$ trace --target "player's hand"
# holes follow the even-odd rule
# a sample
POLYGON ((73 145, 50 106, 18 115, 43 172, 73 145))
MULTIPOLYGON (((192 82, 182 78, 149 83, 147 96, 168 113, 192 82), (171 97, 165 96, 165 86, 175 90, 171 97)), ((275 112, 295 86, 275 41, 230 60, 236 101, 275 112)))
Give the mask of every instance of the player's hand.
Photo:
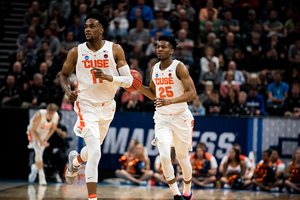
POLYGON ((97 78, 101 78, 99 79, 110 81, 111 83, 112 79, 112 76, 105 74, 102 69, 93 67, 91 70, 91 72, 94 71, 94 76, 97 78))
POLYGON ((172 104, 172 103, 171 99, 161 98, 155 98, 154 104, 156 107, 160 107, 165 106, 172 104))
POLYGON ((66 93, 67 97, 68 95, 69 101, 73 102, 76 101, 77 97, 78 97, 78 93, 80 93, 80 91, 78 90, 73 90, 75 91, 68 92, 66 93))
POLYGON ((41 146, 48 147, 50 145, 47 141, 43 140, 39 143, 41 143, 41 146))

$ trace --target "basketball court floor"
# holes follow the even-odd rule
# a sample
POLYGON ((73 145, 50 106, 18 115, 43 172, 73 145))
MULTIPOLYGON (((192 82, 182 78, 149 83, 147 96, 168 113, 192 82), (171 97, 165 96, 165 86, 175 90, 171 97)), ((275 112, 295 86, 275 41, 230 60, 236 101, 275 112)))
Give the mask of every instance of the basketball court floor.
MULTIPOLYGON (((87 200, 87 192, 85 184, 80 183, 70 186, 64 183, 60 184, 50 183, 46 186, 39 186, 38 183, 30 184, 26 182, 11 181, 0 181, 0 200, 87 200)), ((142 186, 120 185, 119 183, 111 182, 107 182, 98 183, 98 190, 97 192, 98 200, 119 200, 123 199, 130 200, 167 200, 172 199, 172 194, 169 188, 165 187, 142 186)), ((296 194, 288 194, 285 192, 281 193, 275 192, 268 193, 259 191, 255 192, 251 191, 236 191, 225 189, 194 189, 194 195, 193 200, 266 200, 270 199, 283 200, 300 200, 300 195, 296 194)))

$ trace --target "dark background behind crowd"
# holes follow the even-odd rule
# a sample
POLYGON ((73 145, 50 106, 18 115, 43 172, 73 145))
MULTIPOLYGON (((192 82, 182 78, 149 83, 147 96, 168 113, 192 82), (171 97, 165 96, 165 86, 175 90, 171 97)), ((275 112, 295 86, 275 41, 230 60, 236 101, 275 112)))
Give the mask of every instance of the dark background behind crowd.
MULTIPOLYGON (((59 81, 59 73, 70 49, 85 41, 83 25, 86 14, 93 9, 97 9, 104 13, 110 20, 110 26, 104 38, 119 44, 123 47, 130 68, 139 71, 143 77, 145 86, 149 84, 149 75, 151 67, 158 62, 156 55, 157 40, 160 35, 167 35, 174 36, 178 42, 173 58, 182 61, 189 70, 198 92, 198 98, 190 103, 189 107, 194 115, 264 116, 273 115, 299 118, 300 112, 300 74, 300 18, 299 13, 300 1, 294 0, 269 0, 265 1, 251 0, 167 0, 163 1, 155 0, 151 1, 139 0, 134 1, 124 0, 107 1, 103 0, 41 0, 32 2, 31 6, 24 15, 24 24, 20 27, 15 51, 9 52, 9 72, 1 86, 0 99, 3 107, 39 108, 51 102, 56 103, 62 110, 72 110, 73 106, 65 96, 59 81)), ((116 96, 118 110, 125 111, 150 112, 154 110, 153 102, 137 92, 130 93, 120 88, 116 96)), ((76 86, 76 75, 74 70, 71 80, 74 89, 76 86)))

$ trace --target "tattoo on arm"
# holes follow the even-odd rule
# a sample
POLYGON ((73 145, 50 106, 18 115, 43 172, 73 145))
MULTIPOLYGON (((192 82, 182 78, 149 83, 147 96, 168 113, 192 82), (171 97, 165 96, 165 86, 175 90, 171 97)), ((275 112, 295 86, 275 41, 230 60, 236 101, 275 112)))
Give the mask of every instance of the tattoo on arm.
POLYGON ((71 86, 70 82, 69 77, 63 76, 61 79, 61 86, 66 93, 69 92, 71 92, 71 86))

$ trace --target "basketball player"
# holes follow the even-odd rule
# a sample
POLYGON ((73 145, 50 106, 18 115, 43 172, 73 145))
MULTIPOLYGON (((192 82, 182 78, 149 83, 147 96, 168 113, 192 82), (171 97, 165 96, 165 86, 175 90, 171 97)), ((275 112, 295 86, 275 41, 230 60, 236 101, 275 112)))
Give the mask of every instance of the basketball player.
POLYGON ((97 11, 93 11, 86 16, 84 30, 87 42, 80 44, 69 51, 68 55, 61 72, 61 86, 65 91, 70 101, 75 103, 74 110, 78 113, 78 118, 73 130, 77 136, 82 137, 85 141, 86 145, 81 151, 79 155, 76 151, 69 152, 69 165, 66 174, 66 183, 73 184, 78 173, 78 169, 82 163, 87 161, 85 172, 89 200, 94 200, 98 198, 96 194, 98 178, 98 166, 101 156, 100 147, 107 133, 110 124, 114 116, 116 105, 114 99, 118 86, 127 88, 131 86, 133 79, 126 61, 124 52, 120 45, 104 40, 102 40, 102 36, 109 26, 109 20, 102 14, 97 11), (69 78, 76 66, 77 78, 77 89, 72 92, 69 78))
POLYGON ((158 45, 157 46, 157 56, 160 61, 152 67, 150 75, 150 83, 149 87, 141 86, 140 90, 144 95, 153 100, 155 99, 156 110, 154 115, 155 123, 155 137, 153 144, 158 146, 160 156, 164 175, 174 195, 175 200, 184 198, 186 200, 192 199, 191 185, 192 173, 192 168, 189 159, 189 150, 192 150, 192 134, 194 119, 188 108, 187 102, 194 100, 196 97, 196 92, 193 81, 190 76, 188 70, 183 63, 177 60, 172 60, 172 55, 177 44, 176 40, 172 37, 166 36, 160 36, 158 45), (174 172, 171 161, 170 152, 170 145, 175 146, 178 162, 182 169, 184 180, 183 194, 181 194, 175 181, 174 172))
MULTIPOLYGON (((30 122, 27 128, 27 131, 29 143, 28 148, 32 149, 33 147, 35 154, 35 163, 38 169, 39 177, 39 185, 47 185, 43 168, 43 153, 45 149, 50 144, 47 142, 54 132, 56 130, 59 119, 59 114, 56 112, 58 108, 55 104, 51 103, 47 106, 47 109, 42 109, 38 110, 35 114, 30 120, 30 122)), ((29 176, 29 182, 34 182, 36 178, 36 172, 34 169, 34 164, 31 168, 32 170, 29 176)))

